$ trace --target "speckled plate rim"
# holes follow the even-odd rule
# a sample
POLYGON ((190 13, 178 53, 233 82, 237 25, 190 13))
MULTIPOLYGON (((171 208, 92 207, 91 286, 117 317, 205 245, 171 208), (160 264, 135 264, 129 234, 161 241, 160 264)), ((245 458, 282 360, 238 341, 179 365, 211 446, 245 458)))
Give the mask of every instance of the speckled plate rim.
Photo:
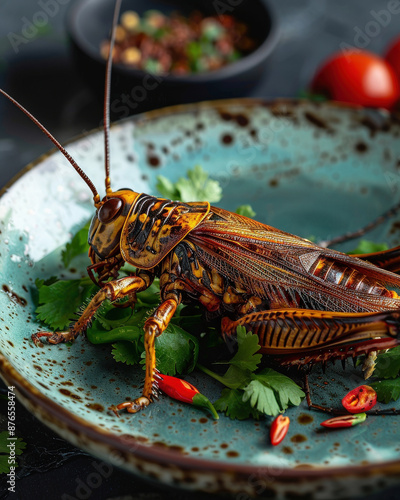
MULTIPOLYGON (((33 405, 39 413, 34 415, 57 432, 57 427, 79 435, 85 435, 95 443, 106 445, 124 455, 132 454, 138 459, 164 466, 202 472, 223 472, 232 473, 238 477, 262 477, 266 475, 281 482, 299 479, 303 481, 339 477, 343 478, 370 475, 400 476, 400 459, 360 465, 336 466, 285 468, 276 471, 268 466, 239 464, 192 457, 154 445, 142 444, 139 440, 129 436, 129 440, 125 437, 111 433, 73 414, 44 395, 19 373, 0 351, 0 375, 7 386, 15 386, 17 396, 25 406, 33 405), (43 415, 49 415, 50 419, 55 425, 51 425, 43 415), (134 444, 134 452, 131 451, 134 444)), ((233 98, 189 104, 176 105, 151 111, 121 120, 118 124, 128 121, 141 122, 182 112, 195 112, 200 108, 218 108, 239 105, 252 107, 260 105, 270 108, 283 105, 294 106, 302 101, 298 99, 282 99, 268 100, 260 98, 233 98)), ((0 190, 0 197, 21 177, 34 168, 55 151, 51 149, 24 168, 0 190)), ((359 106, 352 106, 335 102, 316 103, 316 106, 335 107, 346 109, 363 109, 359 106)), ((84 134, 78 135, 66 143, 67 145, 92 134, 102 129, 95 129, 84 134)), ((383 110, 385 115, 398 123, 400 117, 383 110)))

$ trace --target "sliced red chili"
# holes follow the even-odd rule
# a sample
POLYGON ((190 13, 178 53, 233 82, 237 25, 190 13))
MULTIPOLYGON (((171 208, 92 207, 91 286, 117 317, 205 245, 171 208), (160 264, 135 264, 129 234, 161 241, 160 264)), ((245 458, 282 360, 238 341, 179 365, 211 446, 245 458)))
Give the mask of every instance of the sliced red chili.
POLYGON ((356 388, 351 391, 342 399, 342 403, 346 410, 352 413, 361 413, 369 410, 374 407, 377 401, 377 393, 371 386, 363 385, 356 388))
POLYGON ((364 422, 367 416, 366 413, 361 413, 357 414, 339 416, 326 420, 319 425, 329 428, 346 428, 354 426, 364 422))
POLYGON ((272 423, 270 430, 270 435, 271 445, 275 446, 281 443, 285 437, 288 431, 290 423, 290 418, 282 415, 278 415, 272 423))
POLYGON ((219 416, 214 407, 208 398, 199 392, 197 388, 188 382, 179 378, 162 374, 160 374, 157 382, 160 390, 169 396, 177 400, 200 407, 206 408, 211 412, 215 419, 219 419, 219 416))

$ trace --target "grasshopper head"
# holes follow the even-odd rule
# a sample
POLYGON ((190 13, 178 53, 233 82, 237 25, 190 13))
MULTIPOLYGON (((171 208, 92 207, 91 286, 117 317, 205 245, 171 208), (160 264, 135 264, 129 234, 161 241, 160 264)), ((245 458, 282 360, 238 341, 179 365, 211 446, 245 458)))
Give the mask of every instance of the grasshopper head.
POLYGON ((88 241, 90 248, 89 255, 93 264, 97 264, 114 257, 121 258, 120 253, 120 242, 121 232, 130 211, 139 194, 128 189, 122 189, 115 192, 110 192, 98 205, 97 210, 92 220, 88 236, 88 241))

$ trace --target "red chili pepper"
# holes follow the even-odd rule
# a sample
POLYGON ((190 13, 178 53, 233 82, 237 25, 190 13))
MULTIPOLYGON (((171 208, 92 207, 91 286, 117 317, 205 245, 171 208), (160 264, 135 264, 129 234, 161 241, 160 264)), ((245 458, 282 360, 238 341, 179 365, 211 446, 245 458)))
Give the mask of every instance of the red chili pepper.
POLYGON ((215 419, 219 419, 219 416, 209 399, 198 391, 198 389, 186 381, 176 377, 160 374, 158 380, 158 385, 161 391, 174 399, 200 407, 206 408, 211 412, 215 419))
POLYGON ((358 413, 360 414, 346 415, 339 416, 326 420, 319 425, 329 428, 345 428, 354 426, 364 422, 367 416, 366 413, 358 413))
POLYGON ((271 445, 275 446, 281 443, 285 437, 288 431, 290 423, 289 417, 285 417, 282 415, 278 415, 274 420, 271 426, 270 431, 270 435, 271 445))
POLYGON ((369 410, 374 407, 377 401, 377 393, 371 386, 363 385, 356 388, 351 391, 342 399, 342 403, 345 409, 351 413, 361 413, 369 410))

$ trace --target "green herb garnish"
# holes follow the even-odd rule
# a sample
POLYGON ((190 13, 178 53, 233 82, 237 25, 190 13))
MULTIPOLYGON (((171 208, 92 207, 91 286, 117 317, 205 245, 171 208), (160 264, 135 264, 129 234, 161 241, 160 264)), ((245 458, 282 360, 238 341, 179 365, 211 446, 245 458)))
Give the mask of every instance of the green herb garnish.
POLYGON ((209 174, 198 165, 191 170, 187 170, 187 178, 182 177, 174 183, 163 176, 158 176, 156 187, 160 193, 168 199, 179 200, 184 202, 197 201, 208 201, 211 203, 220 201, 222 197, 222 189, 218 182, 209 178, 209 174))
POLYGON ((247 217, 252 218, 256 215, 256 213, 249 204, 244 204, 246 205, 241 205, 236 209, 236 213, 247 217))
POLYGON ((360 241, 357 247, 348 254, 364 254, 377 252, 386 250, 388 249, 388 245, 384 243, 377 243, 367 240, 360 240, 360 241))
POLYGON ((70 242, 67 243, 61 254, 62 261, 65 268, 68 268, 72 260, 76 257, 82 254, 87 252, 88 248, 88 233, 90 225, 90 221, 88 221, 82 228, 77 231, 70 242))
POLYGON ((237 336, 238 350, 231 360, 226 363, 230 365, 224 375, 220 375, 201 365, 197 365, 203 372, 214 378, 227 387, 215 404, 216 409, 223 411, 232 418, 246 418, 251 415, 268 415, 275 416, 290 405, 299 405, 305 394, 292 379, 269 368, 256 372, 261 361, 262 355, 258 353, 260 348, 258 336, 247 331, 242 327, 237 327, 237 336), (239 400, 246 404, 242 410, 238 408, 239 400))
POLYGON ((11 441, 7 439, 10 437, 10 436, 8 431, 2 431, 0 434, 0 474, 8 474, 10 471, 10 467, 18 467, 17 461, 15 460, 16 463, 9 464, 10 450, 11 449, 7 446, 11 443, 15 444, 14 454, 17 456, 21 455, 23 451, 26 447, 26 443, 20 438, 11 441))
POLYGON ((390 379, 373 382, 368 385, 374 388, 377 393, 378 401, 388 404, 389 402, 398 400, 400 396, 400 377, 394 379, 390 379))

